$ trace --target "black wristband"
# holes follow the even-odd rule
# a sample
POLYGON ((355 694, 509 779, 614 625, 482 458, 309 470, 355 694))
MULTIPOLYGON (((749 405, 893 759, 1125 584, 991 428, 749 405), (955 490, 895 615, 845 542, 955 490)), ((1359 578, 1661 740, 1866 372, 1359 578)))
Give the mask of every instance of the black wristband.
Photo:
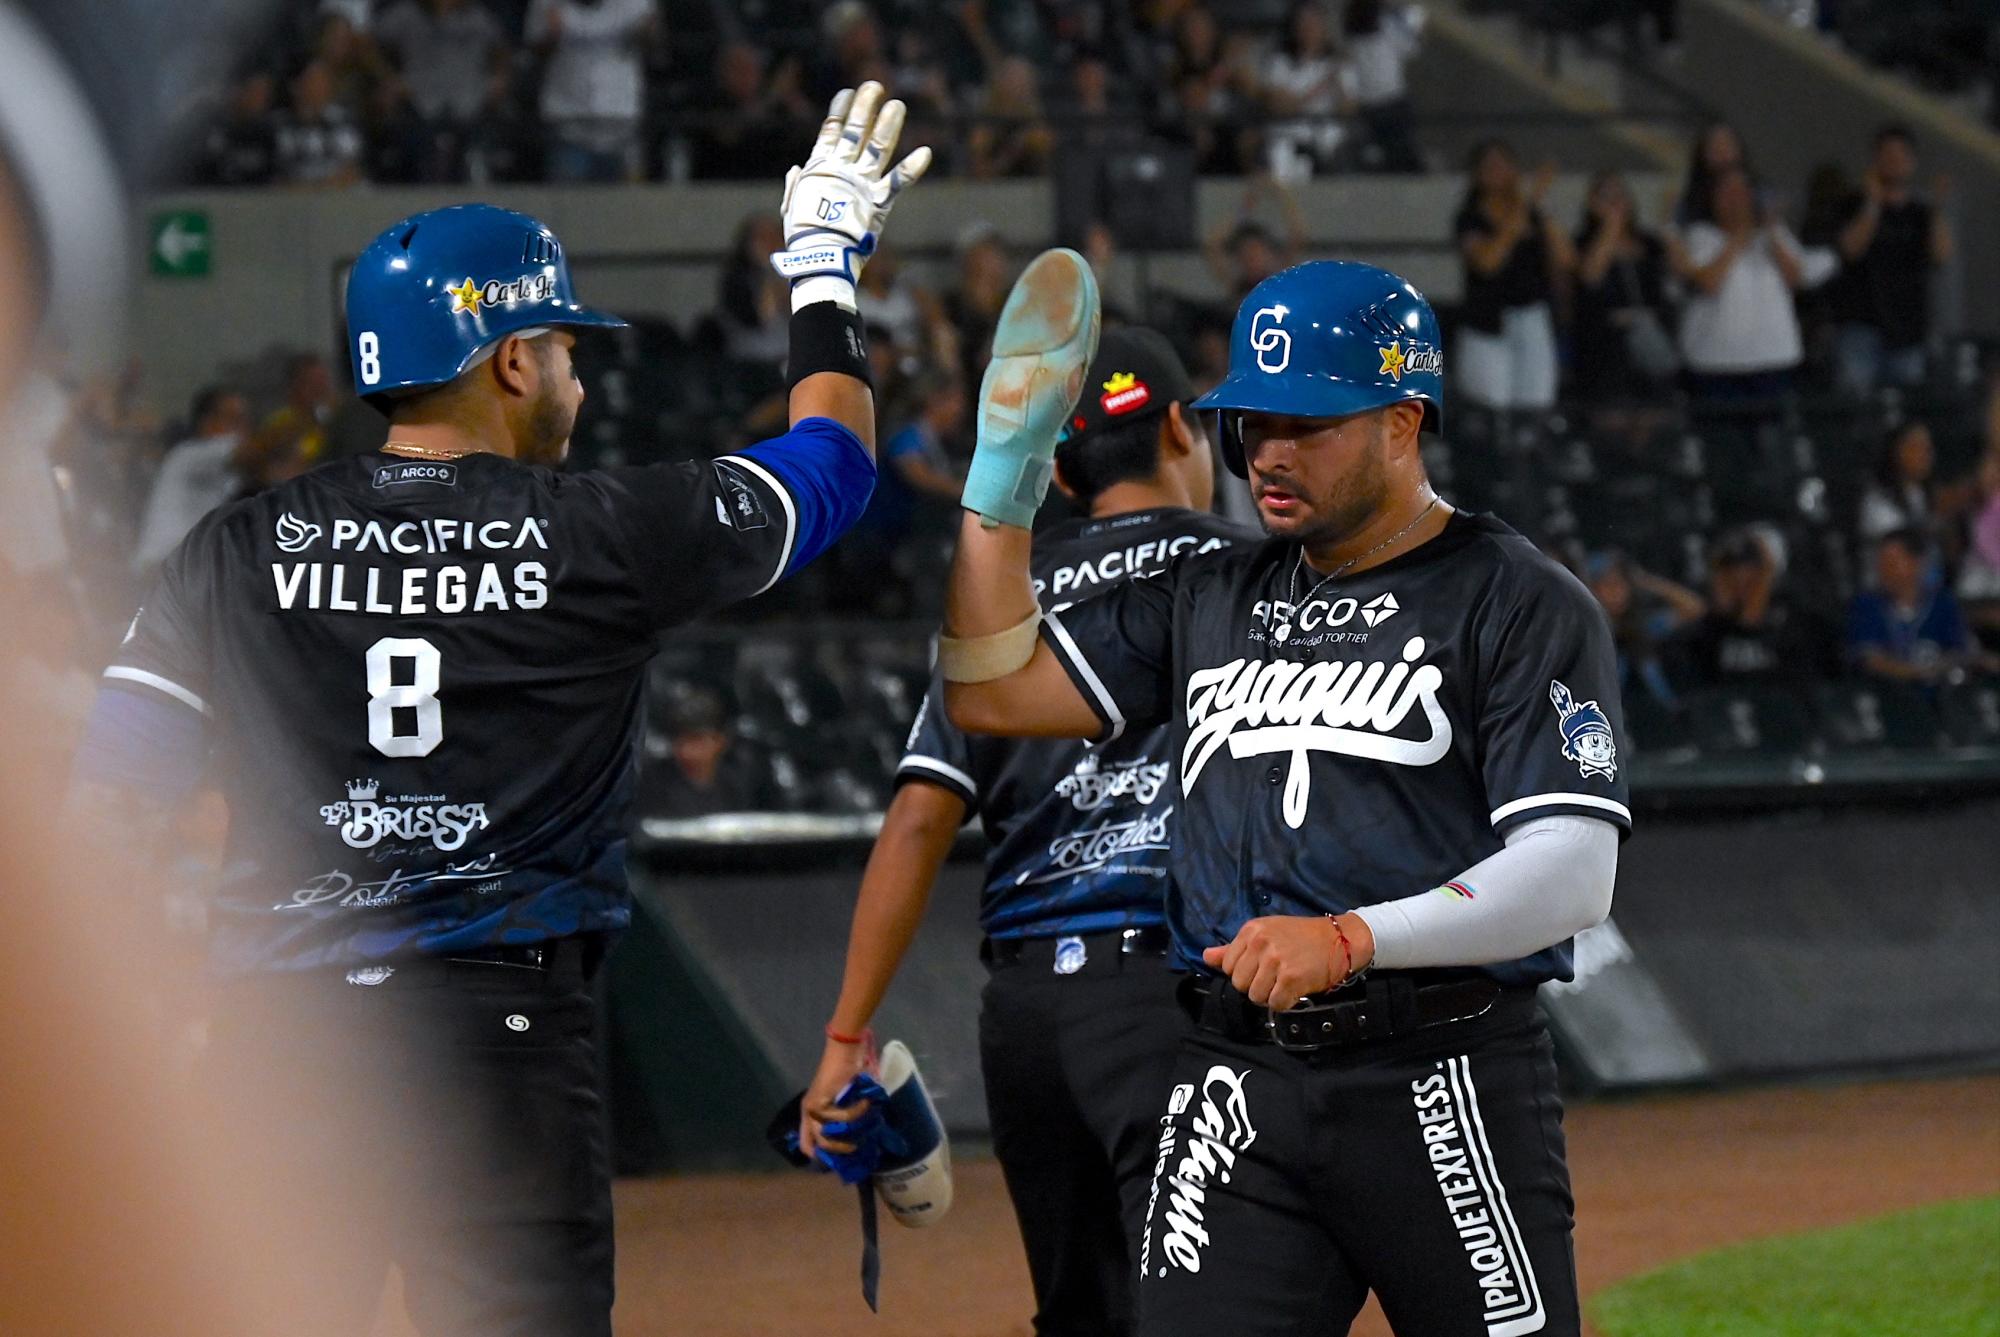
POLYGON ((808 305, 792 314, 789 329, 790 347, 787 368, 788 390, 809 376, 827 371, 852 376, 873 387, 862 321, 858 315, 829 300, 808 305))

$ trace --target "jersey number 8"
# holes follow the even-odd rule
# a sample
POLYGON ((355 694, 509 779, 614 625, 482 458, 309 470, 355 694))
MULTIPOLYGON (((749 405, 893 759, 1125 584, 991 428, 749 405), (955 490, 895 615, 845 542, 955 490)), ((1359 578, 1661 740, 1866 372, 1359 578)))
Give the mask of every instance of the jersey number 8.
POLYGON ((436 647, 423 638, 389 638, 379 639, 366 653, 369 699, 368 711, 369 741, 376 750, 388 757, 422 757, 428 755, 441 743, 443 734, 441 704, 436 695, 440 687, 441 657, 436 647), (395 713, 399 708, 415 712, 415 733, 398 733, 395 713), (411 661, 413 671, 409 683, 395 682, 397 660, 411 661))

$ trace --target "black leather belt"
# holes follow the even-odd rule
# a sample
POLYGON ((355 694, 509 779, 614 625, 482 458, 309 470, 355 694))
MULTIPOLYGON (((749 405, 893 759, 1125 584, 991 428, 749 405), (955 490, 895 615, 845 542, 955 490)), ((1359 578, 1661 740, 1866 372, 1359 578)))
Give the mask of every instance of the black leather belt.
POLYGON ((1390 972, 1375 974, 1339 989, 1307 997, 1298 1006, 1281 1013, 1257 1006, 1225 980, 1211 977, 1188 977, 1180 986, 1180 1003, 1200 1028, 1241 1043, 1270 1043, 1288 1051, 1313 1052, 1382 1040, 1484 1015, 1507 998, 1532 1007, 1533 988, 1508 989, 1489 976, 1463 973, 1390 972))
POLYGON ((1025 965, 1063 974, 1079 973, 1092 962, 1126 956, 1165 957, 1172 942, 1165 926, 1148 926, 1094 934, 1028 938, 987 938, 981 943, 981 960, 993 967, 1025 965))

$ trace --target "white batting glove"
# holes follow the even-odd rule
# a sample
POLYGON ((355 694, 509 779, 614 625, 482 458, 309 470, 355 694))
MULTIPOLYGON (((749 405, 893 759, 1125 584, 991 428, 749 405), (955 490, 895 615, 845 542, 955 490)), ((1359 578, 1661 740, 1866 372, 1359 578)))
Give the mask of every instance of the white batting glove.
POLYGON ((815 302, 832 301, 850 311, 856 310, 856 284, 863 265, 877 247, 880 230, 900 190, 919 179, 933 159, 929 147, 916 148, 891 170, 884 171, 904 125, 906 110, 900 99, 883 102, 883 85, 869 80, 857 90, 842 90, 834 98, 809 158, 788 172, 782 212, 786 249, 771 256, 775 271, 790 280, 794 312, 815 302))

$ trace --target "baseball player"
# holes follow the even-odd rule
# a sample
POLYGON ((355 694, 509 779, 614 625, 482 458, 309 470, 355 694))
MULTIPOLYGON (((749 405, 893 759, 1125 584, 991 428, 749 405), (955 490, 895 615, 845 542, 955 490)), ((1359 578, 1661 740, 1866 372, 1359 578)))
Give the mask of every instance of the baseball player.
POLYGON ((356 387, 390 422, 380 451, 326 466, 207 517, 173 553, 106 673, 80 769, 96 781, 171 792, 211 749, 232 810, 230 869, 212 914, 211 962, 222 982, 210 1033, 215 1084, 261 1065, 391 1092, 354 1127, 296 1108, 295 1165, 307 1209, 366 1166, 384 1189, 353 1230, 372 1249, 347 1288, 363 1331, 388 1260, 401 1264, 410 1314, 426 1334, 608 1334, 612 1292, 611 1202, 589 981, 610 936, 630 921, 623 860, 646 662, 662 632, 703 612, 759 593, 811 561, 862 511, 872 486, 874 414, 854 281, 898 192, 928 165, 926 148, 889 168, 905 111, 873 82, 837 97, 809 159, 787 177, 786 247, 773 261, 792 281, 790 432, 712 463, 558 473, 583 394, 570 360, 576 331, 623 322, 578 303, 560 241, 534 218, 480 204, 441 209, 398 221, 361 252, 347 285, 347 336, 356 387), (272 1021, 302 1006, 316 1018, 311 1034, 272 1021))
MULTIPOLYGON (((932 885, 968 812, 979 812, 990 848, 980 914, 988 979, 981 998, 981 1057, 993 1140, 1021 1228, 1037 1302, 1036 1333, 1107 1337, 1132 1331, 1132 1257, 1151 1169, 1155 1106, 1183 1025, 1165 968, 1164 886, 1176 823, 1166 728, 1133 731, 1099 748, 1068 740, 1020 742, 965 737, 945 718, 941 681, 934 679, 897 772, 898 787, 862 882, 841 990, 817 1073, 802 1105, 801 1146, 816 1146, 836 1096, 864 1065, 867 1027, 925 911, 932 885)), ((1048 531, 1035 546, 1032 585, 1043 608, 1062 609, 1125 581, 1156 576, 1176 557, 1205 555, 1254 537, 1212 515, 1213 452, 1192 411, 1190 379, 1170 344, 1153 330, 1106 330, 1054 459, 1056 485, 1087 514, 1048 531)))
MULTIPOLYGON (((1229 377, 1196 406, 1221 409, 1223 458, 1249 480, 1268 541, 1185 563, 1057 613, 1038 610, 1015 495, 1033 489, 1051 445, 1032 434, 1051 412, 1025 414, 1020 433, 981 440, 961 543, 952 574, 940 660, 951 718, 968 731, 1110 737, 1167 724, 1172 734, 1178 814, 1167 919, 1179 953, 1197 966, 1180 989, 1191 1018, 1156 1125, 1155 1168, 1139 1249, 1143 1335, 1343 1333, 1372 1288, 1398 1332, 1413 1334, 1577 1333, 1571 1206, 1551 1047, 1533 1000, 1538 982, 1571 974, 1570 937, 1608 913, 1619 835, 1629 828, 1610 631, 1585 589, 1496 518, 1454 511, 1427 484, 1418 438, 1443 410, 1439 335, 1432 309, 1405 280, 1367 265, 1317 261, 1279 273, 1252 290, 1235 319, 1229 377)), ((1021 376, 1029 399, 1060 376, 1054 353, 1021 376)))

